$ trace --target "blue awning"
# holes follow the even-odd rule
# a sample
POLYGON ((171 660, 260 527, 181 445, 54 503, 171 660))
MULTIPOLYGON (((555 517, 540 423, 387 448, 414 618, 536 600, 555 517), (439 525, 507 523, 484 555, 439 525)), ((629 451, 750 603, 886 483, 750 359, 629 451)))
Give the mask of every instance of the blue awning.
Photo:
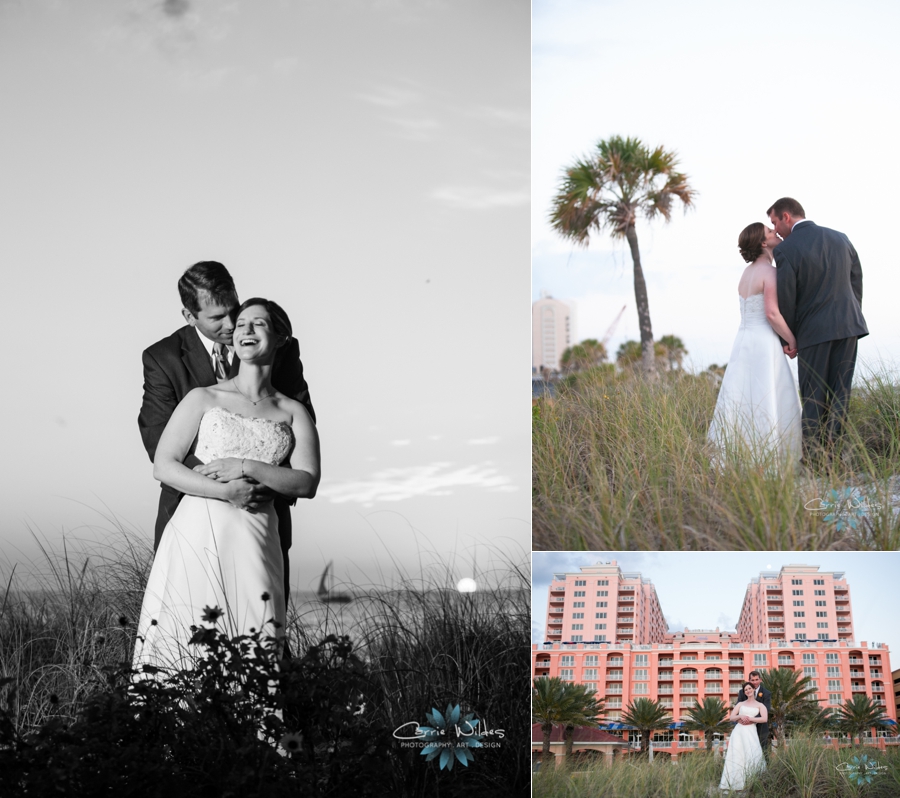
POLYGON ((885 719, 885 722, 892 725, 897 725, 897 722, 891 719, 885 719))
POLYGON ((685 726, 685 722, 676 722, 678 723, 673 723, 668 726, 669 729, 673 729, 680 728, 685 726))

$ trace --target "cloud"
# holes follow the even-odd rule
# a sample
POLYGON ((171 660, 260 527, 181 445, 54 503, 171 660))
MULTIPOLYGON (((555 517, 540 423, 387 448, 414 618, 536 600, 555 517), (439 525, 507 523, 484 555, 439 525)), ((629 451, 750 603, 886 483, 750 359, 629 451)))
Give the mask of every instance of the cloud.
POLYGON ((358 98, 375 105, 388 108, 400 108, 421 100, 421 93, 412 89, 395 86, 381 85, 369 93, 357 95, 358 98))
POLYGON ((334 484, 327 484, 319 488, 317 495, 326 497, 331 503, 357 502, 368 506, 377 501, 395 501, 424 496, 449 496, 458 488, 479 488, 494 491, 504 491, 517 490, 508 477, 502 475, 489 462, 456 468, 447 462, 437 462, 429 465, 386 469, 375 473, 365 479, 334 484))
POLYGON ((516 207, 530 204, 530 193, 527 189, 517 190, 498 190, 494 188, 475 186, 444 186, 431 191, 430 198, 446 204, 454 208, 469 210, 483 210, 504 207, 516 207))
POLYGON ((400 440, 396 440, 389 442, 394 446, 406 446, 411 444, 411 439, 402 439, 400 440))
POLYGON ((466 442, 469 445, 488 445, 493 444, 499 442, 500 438, 499 436, 492 436, 484 438, 471 439, 466 442))
POLYGON ((434 119, 430 118, 386 118, 385 120, 399 128, 399 133, 401 137, 409 140, 420 141, 426 141, 430 140, 431 134, 440 127, 439 123, 434 119))
POLYGON ((526 128, 530 128, 531 122, 531 115, 529 109, 519 110, 500 108, 481 107, 472 112, 471 116, 481 120, 490 121, 526 128))

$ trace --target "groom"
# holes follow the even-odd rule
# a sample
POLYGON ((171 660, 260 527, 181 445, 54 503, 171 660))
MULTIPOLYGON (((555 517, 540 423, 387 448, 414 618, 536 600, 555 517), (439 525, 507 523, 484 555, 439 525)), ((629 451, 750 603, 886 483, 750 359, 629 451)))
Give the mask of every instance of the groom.
POLYGON ((846 235, 818 225, 806 219, 804 209, 795 199, 785 197, 776 201, 767 212, 776 232, 783 240, 774 249, 779 310, 797 340, 797 350, 784 346, 785 354, 792 358, 799 355, 798 374, 802 405, 802 427, 805 464, 810 465, 823 445, 829 461, 840 437, 850 398, 851 385, 856 361, 858 339, 869 333, 861 311, 862 289, 862 273, 859 257, 846 235))
MULTIPOLYGON (((145 448, 152 462, 162 433, 177 404, 194 388, 211 386, 233 377, 239 371, 239 361, 231 349, 234 326, 234 313, 239 303, 233 280, 223 264, 213 261, 202 261, 188 268, 178 282, 185 326, 146 349, 142 355, 144 379, 143 397, 138 423, 145 448)), ((315 416, 310 400, 296 339, 279 348, 272 369, 272 383, 277 390, 304 403, 314 423, 315 416)), ((290 509, 288 500, 260 485, 253 495, 258 503, 274 498, 284 565, 285 601, 290 597, 288 552, 292 536, 290 509)), ((184 495, 162 483, 155 530, 154 551, 158 548, 164 529, 184 495)), ((192 448, 184 462, 190 469, 201 463, 192 448)))
MULTIPOLYGON (((771 703, 771 693, 761 685, 761 674, 757 671, 753 671, 748 675, 748 680, 756 692, 755 699, 761 703, 766 707, 767 712, 771 715, 772 710, 771 703)), ((756 724, 759 741, 764 753, 768 755, 769 744, 768 731, 768 723, 760 723, 756 724)), ((745 716, 741 716, 738 720, 739 724, 746 725, 754 722, 745 716)), ((739 702, 745 700, 747 697, 742 689, 737 700, 739 702)))

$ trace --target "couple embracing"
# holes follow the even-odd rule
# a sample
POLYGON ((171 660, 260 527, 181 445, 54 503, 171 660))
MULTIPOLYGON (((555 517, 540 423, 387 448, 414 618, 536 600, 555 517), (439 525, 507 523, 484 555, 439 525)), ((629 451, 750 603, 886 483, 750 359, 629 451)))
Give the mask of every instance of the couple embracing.
POLYGON ((143 351, 144 393, 138 423, 157 480, 162 484, 155 534, 155 554, 142 605, 134 663, 138 671, 146 664, 165 671, 190 665, 191 627, 212 620, 211 608, 220 608, 224 615, 219 622, 232 637, 256 629, 283 642, 287 600, 289 596, 288 550, 291 543, 290 504, 315 495, 320 476, 319 449, 314 414, 290 320, 280 304, 257 297, 239 304, 234 282, 223 264, 207 260, 190 267, 177 283, 187 325, 143 351))
POLYGON ((858 339, 869 333, 862 312, 862 273, 859 257, 846 235, 809 221, 802 206, 792 198, 780 198, 767 211, 772 227, 757 222, 743 229, 737 241, 742 258, 748 263, 738 285, 741 310, 741 324, 722 383, 708 436, 719 459, 730 445, 740 444, 765 460, 774 453, 781 462, 801 462, 810 469, 829 464, 839 443, 846 414, 856 360, 858 339), (787 358, 798 358, 799 391, 789 367, 787 358))
POLYGON ((742 688, 729 719, 737 723, 729 739, 720 789, 726 791, 744 789, 746 781, 755 773, 764 770, 769 748, 769 738, 768 719, 771 712, 771 694, 761 683, 761 674, 757 671, 752 671, 742 688))

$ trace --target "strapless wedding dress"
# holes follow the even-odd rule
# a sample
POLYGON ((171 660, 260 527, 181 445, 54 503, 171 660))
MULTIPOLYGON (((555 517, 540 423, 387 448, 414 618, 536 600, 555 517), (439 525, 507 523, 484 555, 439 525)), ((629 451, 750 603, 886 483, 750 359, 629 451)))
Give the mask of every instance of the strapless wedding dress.
MULTIPOLYGON (((149 575, 138 626, 134 665, 138 671, 145 662, 163 669, 188 667, 199 652, 187 645, 192 635, 191 626, 201 627, 204 607, 219 608, 224 612, 216 625, 230 636, 249 633, 252 628, 277 637, 284 633, 285 611, 282 557, 277 518, 271 501, 252 513, 224 501, 185 495, 164 532, 149 575), (272 619, 281 624, 278 631, 268 622, 272 619)), ((218 407, 205 412, 199 427, 196 455, 203 463, 226 457, 253 459, 277 465, 286 459, 293 445, 293 434, 288 423, 246 417, 218 407)))
MULTIPOLYGON (((723 774, 719 785, 721 790, 744 790, 746 780, 754 773, 765 770, 765 760, 759 738, 756 724, 737 724, 734 729, 729 739, 723 774)), ((749 717, 756 717, 759 713, 758 708, 749 708, 741 706, 739 714, 749 717)))
POLYGON ((763 294, 759 293, 746 298, 740 296, 741 322, 721 385, 708 437, 715 449, 714 462, 721 464, 727 451, 743 444, 754 461, 762 462, 776 454, 778 460, 797 462, 801 456, 801 407, 797 384, 779 339, 766 318, 763 294))

